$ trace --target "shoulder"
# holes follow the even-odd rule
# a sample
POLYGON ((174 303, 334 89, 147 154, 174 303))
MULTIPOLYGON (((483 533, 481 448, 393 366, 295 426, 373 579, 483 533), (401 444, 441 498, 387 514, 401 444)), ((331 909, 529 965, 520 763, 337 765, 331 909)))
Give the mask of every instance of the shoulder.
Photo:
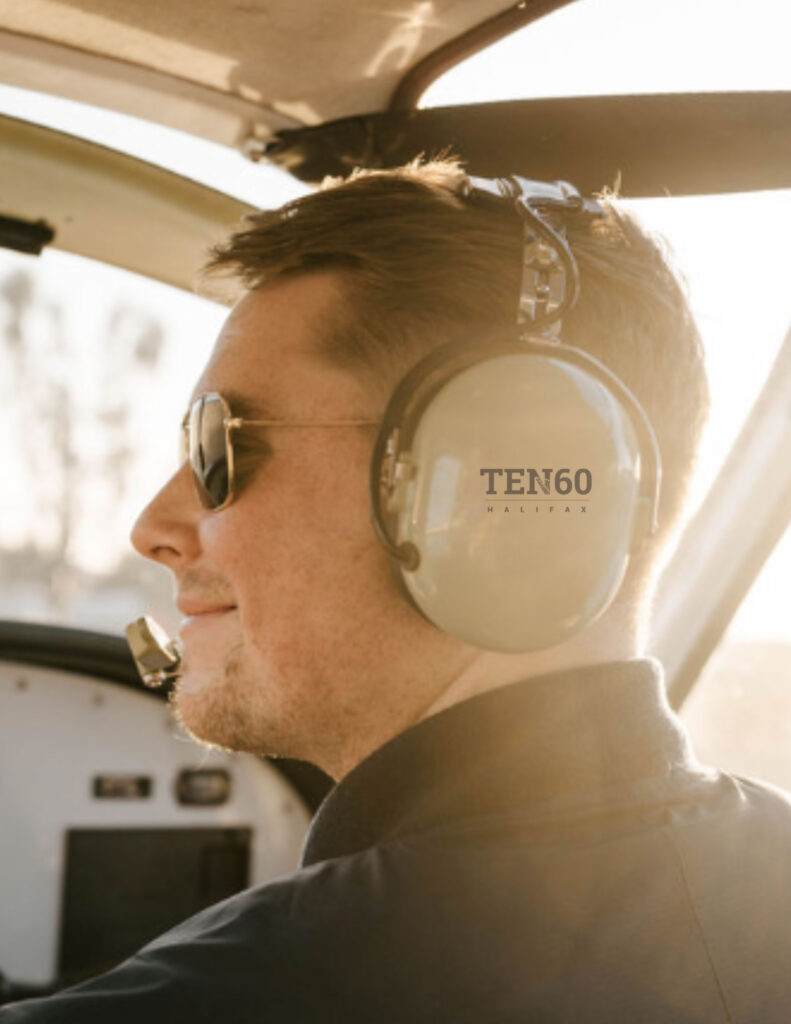
POLYGON ((136 955, 100 977, 46 999, 35 999, 0 1010, 1 1024, 92 1024, 112 1020, 114 1024, 151 1023, 200 1024, 230 1019, 239 1024, 267 1019, 317 1019, 331 978, 344 984, 356 957, 373 936, 377 888, 382 888, 389 851, 377 848, 355 856, 324 862, 239 894, 201 912, 142 948, 136 955))
POLYGON ((159 955, 171 948, 198 942, 252 948, 275 955, 277 950, 269 949, 270 942, 281 948, 294 944, 304 949, 303 940, 310 935, 318 942, 324 936, 334 942, 332 928, 345 918, 351 922, 367 919, 370 906, 393 882, 394 877, 400 873, 398 863, 401 858, 397 848, 381 845, 355 854, 321 862, 261 886, 247 890, 209 908, 161 936, 142 949, 139 955, 150 956, 159 955))
POLYGON ((676 790, 665 803, 665 821, 676 848, 688 863, 698 862, 708 877, 715 877, 740 858, 757 861, 773 859, 783 852, 791 858, 791 794, 778 787, 759 780, 699 766, 699 770, 687 777, 684 786, 676 790))

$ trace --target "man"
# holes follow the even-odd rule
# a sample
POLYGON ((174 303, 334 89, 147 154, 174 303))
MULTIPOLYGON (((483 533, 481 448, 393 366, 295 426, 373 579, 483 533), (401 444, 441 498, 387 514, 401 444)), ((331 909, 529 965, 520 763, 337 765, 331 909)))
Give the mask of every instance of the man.
POLYGON ((457 164, 447 161, 354 176, 257 218, 213 253, 212 268, 232 270, 249 288, 230 316, 192 395, 191 444, 208 396, 221 394, 239 423, 233 430, 234 476, 214 493, 207 472, 200 500, 186 462, 142 513, 132 534, 137 551, 172 570, 185 620, 176 709, 187 728, 204 743, 313 761, 339 782, 314 820, 298 873, 213 907, 152 943, 113 972, 67 992, 5 1010, 2 1022, 277 1021, 519 1022, 530 1021, 784 1021, 791 993, 789 943, 791 816, 783 794, 699 767, 663 696, 661 667, 643 654, 652 588, 680 515, 708 400, 700 342, 680 287, 659 248, 610 200, 601 219, 566 215, 562 227, 580 270, 581 301, 563 316, 562 342, 587 350, 617 374, 643 405, 656 433, 664 470, 658 530, 632 559, 616 599, 603 615, 558 645, 515 655, 481 649, 438 629, 407 601, 370 521, 369 466, 377 425, 396 382, 426 351, 511 324, 521 276, 521 228, 510 201, 480 201, 457 164))

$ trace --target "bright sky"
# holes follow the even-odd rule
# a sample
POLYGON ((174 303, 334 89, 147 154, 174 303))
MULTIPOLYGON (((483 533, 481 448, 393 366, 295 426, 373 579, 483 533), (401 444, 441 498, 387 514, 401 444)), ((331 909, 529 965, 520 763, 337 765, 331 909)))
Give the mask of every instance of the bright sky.
MULTIPOLYGON (((461 65, 430 88, 423 105, 544 96, 634 92, 791 88, 791 63, 786 56, 791 14, 775 0, 752 0, 747 18, 743 5, 721 0, 670 0, 650 5, 627 0, 581 0, 461 65)), ((631 203, 649 226, 667 235, 689 280, 692 303, 704 336, 714 401, 693 500, 700 501, 763 382, 791 318, 787 284, 788 264, 785 242, 791 232, 791 192, 649 201, 631 203), (758 252, 761 259, 738 258, 758 252)), ((122 115, 0 85, 0 111, 65 130, 150 160, 260 206, 277 206, 306 188, 270 166, 251 164, 234 151, 122 115)), ((138 301, 166 319, 174 339, 167 393, 148 399, 180 409, 194 375, 224 315, 220 308, 159 285, 145 284, 145 300, 132 276, 98 268, 105 277, 100 293, 104 302, 138 301), (175 394, 173 381, 181 382, 183 394, 175 394)), ((66 297, 79 289, 85 273, 75 258, 51 253, 36 266, 49 295, 66 297)), ((70 306, 71 329, 94 345, 101 345, 103 308, 95 301, 70 306)), ((789 624, 778 610, 786 602, 770 600, 745 627, 788 637, 789 624)), ((94 531, 81 554, 86 565, 101 568, 118 548, 117 536, 100 543, 94 531)), ((144 492, 167 472, 173 458, 160 442, 161 459, 139 487, 144 492)), ((3 524, 7 541, 23 534, 23 511, 3 524)), ((787 551, 778 575, 791 579, 791 552, 787 551)), ((154 430, 150 417, 141 417, 139 432, 154 430)), ((14 257, 1 258, 1 274, 14 257)))
POLYGON ((651 3, 640 0, 577 0, 480 53, 443 76, 424 94, 422 106, 557 96, 791 89, 791 64, 788 53, 791 8, 780 0, 751 0, 748 6, 736 0, 663 0, 651 3))

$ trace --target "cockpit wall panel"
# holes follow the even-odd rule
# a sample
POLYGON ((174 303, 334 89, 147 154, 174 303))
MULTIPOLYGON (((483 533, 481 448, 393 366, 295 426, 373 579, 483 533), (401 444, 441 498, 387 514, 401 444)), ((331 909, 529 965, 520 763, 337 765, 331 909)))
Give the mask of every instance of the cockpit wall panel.
POLYGON ((107 968, 171 925, 243 887, 256 885, 295 869, 311 815, 300 797, 277 770, 257 757, 202 749, 181 731, 167 705, 144 694, 87 676, 0 661, 0 902, 3 924, 0 930, 0 972, 8 979, 33 986, 62 985, 107 968))

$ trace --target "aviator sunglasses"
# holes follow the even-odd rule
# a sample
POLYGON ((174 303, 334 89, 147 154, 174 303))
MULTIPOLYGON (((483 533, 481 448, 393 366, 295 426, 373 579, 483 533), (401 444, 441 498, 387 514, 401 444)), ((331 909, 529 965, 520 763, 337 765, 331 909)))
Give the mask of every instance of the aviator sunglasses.
POLYGON ((305 420, 251 419, 233 416, 227 400, 220 393, 207 393, 196 399, 182 420, 181 429, 181 458, 189 462, 197 494, 201 504, 207 510, 218 511, 229 505, 235 496, 234 459, 232 432, 245 426, 296 427, 340 427, 378 425, 378 420, 359 419, 341 420, 305 420))

